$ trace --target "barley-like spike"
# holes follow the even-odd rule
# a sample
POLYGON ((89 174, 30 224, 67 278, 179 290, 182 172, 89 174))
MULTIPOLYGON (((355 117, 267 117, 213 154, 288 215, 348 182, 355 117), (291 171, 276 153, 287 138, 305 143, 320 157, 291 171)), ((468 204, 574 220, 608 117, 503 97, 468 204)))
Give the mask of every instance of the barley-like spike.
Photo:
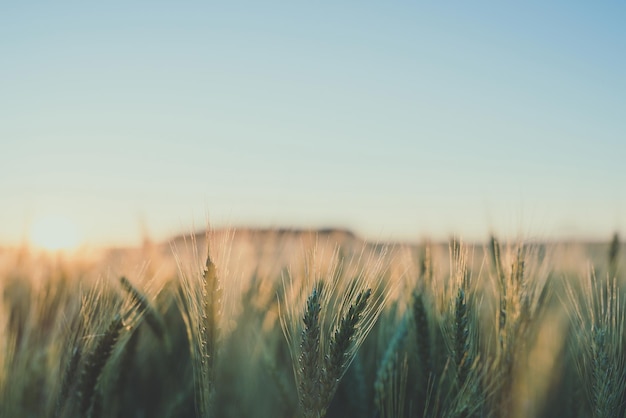
POLYGON ((299 387, 299 395, 301 407, 305 416, 315 416, 318 402, 319 380, 320 325, 319 318, 321 309, 320 300, 320 294, 315 286, 307 301, 306 310, 303 317, 304 327, 301 336, 301 353, 298 359, 298 367, 297 371, 300 376, 299 387))
MULTIPOLYGON (((382 418, 406 417, 405 410, 407 391, 407 387, 408 361, 406 352, 401 361, 399 357, 400 353, 396 352, 393 357, 387 364, 387 370, 384 374, 384 385, 380 384, 375 388, 376 392, 375 396, 376 416, 382 418)), ((423 406, 410 402, 410 407, 414 412, 423 406)))
POLYGON ((593 411, 594 417, 601 418, 613 416, 616 412, 616 405, 611 402, 612 398, 611 377, 611 366, 606 346, 606 329, 596 327, 593 331, 594 340, 592 345, 593 363, 593 380, 592 384, 593 398, 593 411))
POLYGON ((520 246, 517 252, 517 256, 515 262, 514 275, 515 283, 520 287, 524 282, 525 266, 524 255, 525 251, 524 250, 524 246, 520 246))
POLYGON ((329 370, 334 370, 337 380, 342 375, 346 364, 346 360, 349 356, 348 352, 357 328, 362 313, 367 305, 368 300, 371 295, 371 289, 368 289, 358 294, 353 304, 351 305, 347 314, 341 321, 339 326, 335 331, 330 343, 330 357, 328 362, 329 370))
POLYGON ((618 259, 620 248, 620 242, 618 233, 616 232, 613 236, 609 250, 608 258, 609 274, 609 278, 614 278, 617 273, 618 263, 618 259))
POLYGON ((81 396, 80 410, 81 416, 86 417, 94 401, 95 391, 103 370, 108 361, 117 342, 121 331, 124 325, 121 315, 117 314, 113 319, 105 333, 99 339, 94 349, 87 355, 81 375, 79 389, 81 396))
MULTIPOLYGON (((499 314, 499 322, 498 324, 500 333, 503 333, 506 325, 507 311, 507 302, 506 298, 507 292, 507 287, 506 278, 502 266, 500 245, 495 236, 491 236, 490 243, 490 252, 492 259, 492 263, 496 273, 500 287, 499 314)), ((500 334, 501 346, 503 343, 503 336, 500 334)))
POLYGON ((408 333, 408 317, 404 316, 393 335, 384 353, 376 374, 376 378, 374 383, 375 397, 375 402, 378 412, 382 414, 385 408, 388 396, 392 395, 391 390, 394 380, 398 371, 398 357, 400 349, 408 333))
POLYGON ((433 264, 431 252, 431 248, 429 244, 426 244, 424 247, 420 265, 420 277, 424 284, 424 285, 428 286, 432 283, 433 275, 433 268, 432 264, 433 264))
POLYGON ((145 295, 132 285, 132 283, 125 277, 123 276, 119 279, 123 289, 129 294, 133 301, 137 306, 140 312, 148 325, 157 338, 158 338, 169 346, 169 342, 167 340, 167 334, 165 330, 165 323, 159 312, 154 308, 145 295))
MULTIPOLYGON (((204 313, 204 323, 203 332, 204 336, 203 341, 207 349, 207 354, 213 353, 218 335, 218 328, 221 305, 221 290, 219 287, 219 282, 216 271, 216 267, 209 256, 207 256, 205 268, 203 272, 203 277, 204 313)), ((211 362, 214 360, 211 357, 211 362)))
POLYGON ((347 314, 342 318, 339 325, 334 332, 330 341, 330 350, 325 360, 322 372, 321 387, 322 387, 320 396, 323 410, 327 407, 335 393, 338 384, 345 371, 351 357, 350 351, 358 326, 361 316, 366 307, 371 294, 371 289, 367 289, 359 293, 350 307, 347 314))
POLYGON ((56 403, 54 417, 61 417, 70 389, 74 382, 82 354, 81 346, 77 345, 72 349, 72 354, 67 364, 64 372, 60 391, 57 398, 56 403))
POLYGON ((468 377, 472 362, 470 357, 471 355, 469 348, 469 311, 468 313, 465 291, 461 288, 459 288, 457 294, 455 305, 455 342, 454 351, 459 380, 460 384, 463 385, 468 377))
POLYGON ((219 333, 219 324, 221 309, 221 291, 215 265, 207 252, 205 267, 203 271, 203 293, 204 301, 203 306, 201 330, 200 335, 202 366, 202 371, 204 386, 202 390, 204 397, 203 406, 208 412, 214 388, 215 378, 215 368, 217 352, 217 341, 219 333))
POLYGON ((425 383, 427 382, 431 373, 433 373, 433 367, 430 350, 431 348, 430 327, 429 325, 428 316, 424 302, 424 298, 422 293, 415 292, 413 296, 413 317, 416 333, 416 340, 417 352, 420 366, 425 380, 424 387, 426 387, 425 383))
MULTIPOLYGON (((115 386, 118 388, 118 399, 116 399, 116 403, 113 407, 119 407, 123 399, 122 394, 124 394, 128 385, 129 377, 131 373, 135 357, 137 352, 137 348, 139 340, 139 329, 136 328, 131 330, 131 334, 122 348, 121 358, 117 366, 118 373, 115 386)), ((120 413, 119 408, 117 412, 120 413)))
POLYGON ((505 277, 504 272, 502 268, 501 253, 501 248, 499 243, 495 236, 491 236, 490 243, 490 251, 492 258, 492 262, 494 267, 496 271, 497 276, 501 283, 505 283, 505 277))

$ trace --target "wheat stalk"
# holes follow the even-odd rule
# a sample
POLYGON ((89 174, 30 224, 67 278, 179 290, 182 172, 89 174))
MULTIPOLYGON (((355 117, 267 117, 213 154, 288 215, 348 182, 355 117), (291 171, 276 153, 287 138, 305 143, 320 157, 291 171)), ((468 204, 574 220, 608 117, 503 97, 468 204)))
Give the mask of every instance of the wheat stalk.
POLYGON ((91 410, 93 406, 96 392, 96 387, 100 379, 103 370, 110 358, 114 348, 118 341, 119 337, 124 325, 121 315, 117 314, 113 319, 104 334, 99 337, 93 350, 86 355, 85 362, 82 370, 78 387, 81 400, 80 405, 80 415, 86 417, 91 416, 91 410))
POLYGON ((164 321, 161 315, 144 294, 135 287, 132 284, 126 277, 122 276, 120 280, 122 287, 129 295, 132 301, 136 306, 138 312, 142 317, 155 335, 169 348, 170 344, 168 339, 164 321))

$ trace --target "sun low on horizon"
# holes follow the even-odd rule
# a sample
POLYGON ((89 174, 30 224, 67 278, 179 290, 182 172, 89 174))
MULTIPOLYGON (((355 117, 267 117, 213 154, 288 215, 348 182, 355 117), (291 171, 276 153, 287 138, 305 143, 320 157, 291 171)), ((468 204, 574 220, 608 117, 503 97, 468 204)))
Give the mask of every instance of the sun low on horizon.
POLYGON ((34 219, 30 227, 29 236, 29 242, 33 247, 49 251, 71 251, 77 249, 81 243, 81 235, 78 226, 70 217, 60 214, 45 214, 34 219))

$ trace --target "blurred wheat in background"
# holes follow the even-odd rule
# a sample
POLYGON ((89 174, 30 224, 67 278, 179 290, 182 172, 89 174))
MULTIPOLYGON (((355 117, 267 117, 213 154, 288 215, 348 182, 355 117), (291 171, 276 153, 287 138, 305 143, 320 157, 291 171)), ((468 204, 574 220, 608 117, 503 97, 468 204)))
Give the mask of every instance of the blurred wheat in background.
POLYGON ((1 252, 0 415, 4 417, 489 417, 624 417, 626 392, 623 256, 617 234, 609 244, 552 244, 537 242, 500 242, 496 237, 470 245, 454 239, 448 244, 384 245, 364 241, 344 231, 219 230, 175 239, 164 245, 148 243, 141 249, 110 251, 90 260, 24 248, 1 252))

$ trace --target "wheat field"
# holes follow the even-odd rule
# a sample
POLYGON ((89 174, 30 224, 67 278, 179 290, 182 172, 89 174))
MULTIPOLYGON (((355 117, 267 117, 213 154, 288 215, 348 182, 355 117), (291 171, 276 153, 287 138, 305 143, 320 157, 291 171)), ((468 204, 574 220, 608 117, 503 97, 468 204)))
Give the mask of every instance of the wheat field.
POLYGON ((617 234, 604 244, 555 243, 526 240, 500 241, 495 235, 478 244, 454 239, 447 243, 391 244, 366 242, 346 231, 219 230, 176 238, 165 244, 146 242, 142 248, 75 256, 42 253, 26 248, 0 250, 0 416, 5 417, 453 417, 626 417, 626 385, 623 258, 617 234))

